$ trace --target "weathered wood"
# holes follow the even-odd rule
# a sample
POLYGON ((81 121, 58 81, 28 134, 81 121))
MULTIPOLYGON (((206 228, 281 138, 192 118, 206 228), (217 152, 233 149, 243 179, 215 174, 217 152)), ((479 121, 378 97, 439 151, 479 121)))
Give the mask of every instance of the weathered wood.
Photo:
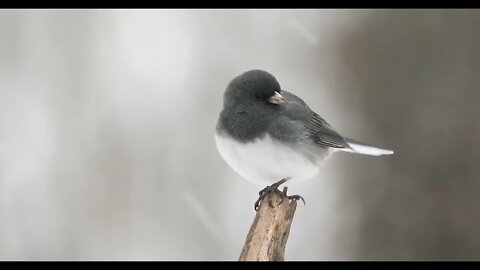
POLYGON ((270 206, 268 196, 263 199, 261 203, 249 232, 241 254, 239 260, 242 261, 284 261, 285 248, 297 204, 296 200, 290 200, 282 196, 281 192, 272 192, 269 196, 271 196, 271 200, 273 207, 270 206))

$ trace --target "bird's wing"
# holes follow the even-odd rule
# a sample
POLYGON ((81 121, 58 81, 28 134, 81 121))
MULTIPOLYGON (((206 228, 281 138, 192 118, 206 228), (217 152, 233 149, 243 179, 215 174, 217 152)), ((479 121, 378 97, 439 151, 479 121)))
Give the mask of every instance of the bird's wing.
POLYGON ((350 147, 342 136, 337 132, 322 118, 315 112, 311 111, 311 119, 304 125, 307 129, 309 136, 316 144, 336 148, 350 148, 350 147))
POLYGON ((350 147, 344 138, 329 125, 325 120, 312 110, 308 106, 303 100, 293 94, 286 91, 282 91, 282 95, 287 102, 287 107, 284 113, 287 117, 294 121, 300 121, 304 128, 304 134, 309 140, 318 145, 323 146, 337 148, 350 148, 350 147))

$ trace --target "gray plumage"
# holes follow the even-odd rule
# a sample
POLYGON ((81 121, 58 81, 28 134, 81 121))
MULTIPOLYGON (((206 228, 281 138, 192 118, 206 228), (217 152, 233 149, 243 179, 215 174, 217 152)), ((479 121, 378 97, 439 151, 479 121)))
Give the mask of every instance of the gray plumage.
POLYGON ((272 183, 283 178, 293 178, 306 179, 312 177, 317 171, 318 167, 334 152, 341 151, 370 155, 381 155, 392 154, 393 151, 378 148, 345 138, 335 131, 329 123, 308 107, 304 101, 295 95, 282 89, 275 77, 266 71, 258 70, 252 70, 239 75, 229 83, 224 94, 224 105, 217 123, 215 135, 217 146, 222 156, 233 169, 252 182, 272 183))
POLYGON ((232 137, 243 142, 248 142, 267 134, 281 141, 288 143, 294 143, 300 140, 305 140, 319 146, 338 148, 350 148, 344 138, 339 134, 322 118, 318 114, 311 110, 303 100, 293 94, 281 89, 280 85, 272 75, 262 70, 251 70, 233 79, 224 94, 224 106, 217 125, 217 130, 228 133, 232 137), (284 107, 268 103, 267 98, 273 95, 274 91, 278 92, 284 97, 285 101, 284 107), (261 94, 262 98, 257 98, 254 94, 261 94))

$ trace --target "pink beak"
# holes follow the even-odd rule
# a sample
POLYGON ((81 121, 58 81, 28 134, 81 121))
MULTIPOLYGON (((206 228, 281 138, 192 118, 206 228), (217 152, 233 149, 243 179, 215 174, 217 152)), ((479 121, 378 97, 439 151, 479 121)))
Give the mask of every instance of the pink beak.
POLYGON ((273 96, 270 97, 268 101, 273 104, 281 105, 282 104, 285 102, 284 98, 276 91, 275 91, 273 96))

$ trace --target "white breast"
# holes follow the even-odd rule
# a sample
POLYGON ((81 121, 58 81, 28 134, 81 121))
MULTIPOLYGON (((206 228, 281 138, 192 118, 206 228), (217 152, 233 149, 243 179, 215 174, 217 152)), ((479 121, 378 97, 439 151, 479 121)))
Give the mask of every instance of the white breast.
MULTIPOLYGON (((273 139, 268 135, 253 142, 247 143, 241 143, 225 135, 215 134, 217 148, 223 158, 228 164, 232 168, 239 174, 246 179, 254 183, 261 185, 269 185, 278 181, 284 178, 288 178, 290 182, 296 182, 309 179, 315 175, 319 171, 318 164, 314 163, 303 154, 273 139)), ((330 153, 326 150, 326 156, 328 157, 330 153)))

